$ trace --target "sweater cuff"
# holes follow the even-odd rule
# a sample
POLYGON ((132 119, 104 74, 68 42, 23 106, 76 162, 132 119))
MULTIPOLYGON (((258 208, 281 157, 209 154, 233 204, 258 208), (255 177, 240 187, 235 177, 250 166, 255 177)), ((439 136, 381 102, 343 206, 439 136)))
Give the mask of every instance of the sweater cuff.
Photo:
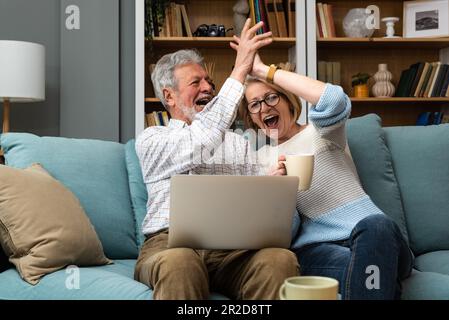
POLYGON ((333 85, 329 83, 327 83, 324 91, 319 100, 317 104, 311 107, 309 115, 311 121, 315 123, 318 127, 325 127, 330 126, 340 121, 349 116, 351 108, 351 103, 348 97, 340 86, 333 85))

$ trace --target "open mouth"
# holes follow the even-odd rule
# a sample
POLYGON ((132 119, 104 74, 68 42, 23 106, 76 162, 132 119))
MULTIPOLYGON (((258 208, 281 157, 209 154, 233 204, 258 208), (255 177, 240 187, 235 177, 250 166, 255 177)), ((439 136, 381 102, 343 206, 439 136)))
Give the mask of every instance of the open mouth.
POLYGON ((267 115, 269 116, 265 117, 263 121, 267 128, 271 129, 276 128, 279 120, 279 116, 275 115, 267 115))
POLYGON ((197 105, 204 106, 212 100, 212 96, 206 96, 202 97, 195 101, 196 106, 197 105))

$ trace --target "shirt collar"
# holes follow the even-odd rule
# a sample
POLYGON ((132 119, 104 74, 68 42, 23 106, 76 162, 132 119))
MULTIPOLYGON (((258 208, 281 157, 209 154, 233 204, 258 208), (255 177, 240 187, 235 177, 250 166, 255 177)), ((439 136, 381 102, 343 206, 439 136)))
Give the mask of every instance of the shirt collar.
POLYGON ((168 127, 176 129, 178 128, 182 128, 188 125, 187 124, 187 123, 181 120, 177 119, 175 119, 171 118, 169 122, 168 127))

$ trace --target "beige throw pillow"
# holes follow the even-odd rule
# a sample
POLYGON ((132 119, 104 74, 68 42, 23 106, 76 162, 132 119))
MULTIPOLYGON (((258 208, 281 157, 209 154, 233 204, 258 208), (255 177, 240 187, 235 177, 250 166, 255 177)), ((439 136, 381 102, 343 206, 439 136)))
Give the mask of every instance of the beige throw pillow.
POLYGON ((111 261, 105 257, 101 243, 94 229, 75 195, 58 181, 52 177, 37 163, 26 169, 17 169, 0 165, 0 243, 9 259, 16 267, 22 278, 30 284, 37 284, 42 276, 70 265, 86 266, 101 265, 111 263, 111 261))

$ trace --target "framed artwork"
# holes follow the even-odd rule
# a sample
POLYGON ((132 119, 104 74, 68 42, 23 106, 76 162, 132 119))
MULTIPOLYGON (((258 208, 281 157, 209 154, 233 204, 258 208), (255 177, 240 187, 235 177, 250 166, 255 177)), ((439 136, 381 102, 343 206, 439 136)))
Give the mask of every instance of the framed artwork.
POLYGON ((449 36, 449 0, 432 0, 430 1, 405 1, 403 5, 403 37, 406 38, 429 37, 445 37, 449 36))

